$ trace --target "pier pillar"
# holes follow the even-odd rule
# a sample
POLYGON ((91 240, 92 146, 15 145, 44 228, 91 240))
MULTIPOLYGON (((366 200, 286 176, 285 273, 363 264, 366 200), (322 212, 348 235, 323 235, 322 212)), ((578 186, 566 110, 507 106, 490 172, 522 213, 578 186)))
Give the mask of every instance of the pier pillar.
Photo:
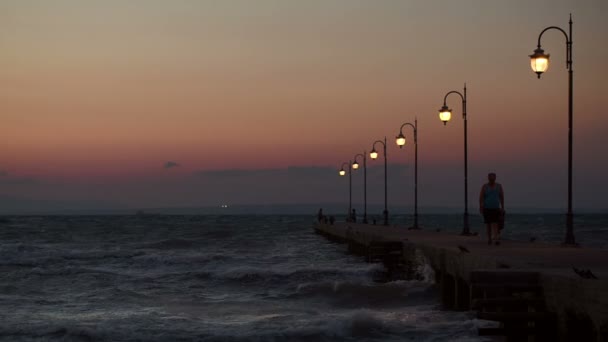
POLYGON ((460 277, 456 277, 454 282, 455 286, 454 293, 454 309, 459 310, 466 311, 470 309, 470 287, 468 283, 460 277))
POLYGON ((440 281, 440 289, 442 302, 443 306, 449 309, 452 309, 456 307, 456 283, 455 278, 446 272, 441 272, 440 281))

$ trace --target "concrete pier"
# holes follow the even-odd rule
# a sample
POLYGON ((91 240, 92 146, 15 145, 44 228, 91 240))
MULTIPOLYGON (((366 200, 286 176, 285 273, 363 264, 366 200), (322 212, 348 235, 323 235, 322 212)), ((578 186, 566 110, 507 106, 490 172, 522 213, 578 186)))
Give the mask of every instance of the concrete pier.
MULTIPOLYGON (((540 243, 503 240, 500 246, 488 245, 485 236, 463 236, 426 230, 409 230, 405 227, 347 223, 335 223, 334 225, 318 224, 314 226, 316 232, 334 240, 348 243, 350 251, 369 257, 369 251, 385 243, 394 245, 399 242, 403 258, 413 255, 412 250, 435 270, 435 280, 440 290, 442 302, 447 309, 470 310, 476 307, 480 310, 478 314, 479 318, 501 321, 501 325, 517 327, 521 330, 540 326, 543 319, 553 318, 550 328, 558 333, 550 340, 571 341, 608 341, 608 250, 565 247, 540 243), (574 272, 573 267, 583 270, 590 270, 598 279, 586 279, 574 272), (524 311, 520 313, 500 312, 508 310, 510 304, 524 304, 524 311), (493 305, 500 305, 499 312, 485 311, 493 305), (524 326, 509 325, 518 319, 523 320, 524 326), (535 305, 542 302, 542 313, 535 305), (493 291, 497 294, 493 297, 488 295, 493 291)), ((540 336, 535 340, 543 340, 540 336)))

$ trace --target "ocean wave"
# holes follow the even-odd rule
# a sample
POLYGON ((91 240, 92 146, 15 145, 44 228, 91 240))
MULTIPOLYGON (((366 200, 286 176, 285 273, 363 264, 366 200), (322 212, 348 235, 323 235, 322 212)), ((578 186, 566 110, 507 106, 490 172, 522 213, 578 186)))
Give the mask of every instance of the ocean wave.
POLYGON ((356 340, 367 339, 384 339, 390 336, 392 332, 389 325, 388 325, 370 310, 358 310, 346 315, 337 315, 316 319, 299 326, 288 326, 280 330, 263 334, 253 340, 264 341, 275 341, 279 340, 300 341, 332 341, 344 339, 352 339, 356 340))
POLYGON ((65 267, 49 268, 37 267, 31 270, 30 275, 48 277, 58 277, 86 275, 96 276, 100 276, 105 278, 112 277, 127 277, 129 278, 133 276, 127 274, 119 273, 105 269, 95 268, 90 268, 75 266, 67 266, 65 267))
POLYGON ((236 233, 232 230, 228 229, 223 229, 221 230, 214 230, 206 232, 202 234, 202 237, 210 239, 226 239, 232 237, 236 233))
POLYGON ((463 316, 462 321, 452 322, 447 322, 445 317, 436 317, 436 321, 425 321, 423 317, 429 312, 421 312, 406 315, 398 312, 384 312, 365 309, 357 309, 338 314, 334 313, 320 313, 313 319, 302 321, 287 315, 283 317, 274 315, 267 316, 239 327, 228 327, 214 331, 212 335, 202 339, 204 341, 346 341, 402 341, 406 339, 412 341, 480 341, 478 337, 472 337, 475 325, 468 317, 463 316), (297 324, 284 324, 296 320, 297 324))
POLYGON ((62 258, 68 260, 88 260, 111 259, 121 259, 137 257, 146 254, 142 251, 135 252, 131 251, 111 250, 100 250, 98 251, 69 251, 61 255, 62 258))
POLYGON ((9 341, 47 341, 51 340, 66 341, 72 341, 76 342, 81 341, 91 342, 96 341, 104 341, 108 340, 107 335, 101 333, 94 328, 78 327, 69 328, 67 327, 42 326, 36 327, 28 326, 30 327, 16 328, 0 328, 0 339, 9 341))
POLYGON ((240 258, 234 255, 223 253, 212 253, 208 254, 194 253, 183 254, 165 253, 161 254, 153 253, 142 253, 142 254, 134 256, 132 261, 136 264, 131 266, 141 266, 155 268, 165 265, 163 266, 183 265, 197 268, 202 267, 210 263, 218 263, 237 262, 245 258, 240 258))
POLYGON ((338 268, 326 267, 324 268, 306 267, 287 270, 246 266, 239 266, 220 270, 215 272, 211 272, 213 278, 242 283, 246 283, 269 282, 275 284, 288 284, 295 285, 304 282, 320 281, 330 279, 368 279, 376 272, 383 270, 382 266, 376 264, 372 264, 366 267, 346 268, 338 268))
MULTIPOLYGON (((429 285, 421 282, 409 282, 367 283, 345 282, 335 281, 332 282, 306 283, 298 285, 294 292, 288 295, 287 298, 294 299, 307 299, 316 298, 325 302, 330 303, 335 307, 346 307, 350 308, 367 307, 400 307, 412 304, 407 302, 413 301, 412 295, 418 295, 423 294, 429 285)), ((434 297, 426 296, 429 299, 434 297)), ((416 300, 416 304, 420 301, 416 300)))
POLYGON ((183 249, 187 249, 192 248, 195 244, 193 241, 184 239, 168 239, 150 243, 142 244, 137 248, 144 249, 157 249, 164 250, 183 249))

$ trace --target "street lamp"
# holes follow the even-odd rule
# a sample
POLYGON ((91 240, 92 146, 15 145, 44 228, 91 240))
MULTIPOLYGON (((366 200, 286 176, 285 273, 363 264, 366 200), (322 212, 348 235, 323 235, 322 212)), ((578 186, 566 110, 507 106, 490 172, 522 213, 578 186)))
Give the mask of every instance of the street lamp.
POLYGON ((364 150, 363 154, 359 154, 355 155, 353 164, 352 165, 352 169, 356 170, 359 169, 359 164, 356 159, 360 156, 363 160, 364 182, 363 181, 364 189, 364 210, 363 223, 368 223, 367 216, 367 199, 366 188, 367 190, 366 183, 366 153, 364 150))
POLYGON ((418 225, 418 188, 417 184, 418 168, 418 154, 417 131, 417 119, 415 119, 414 124, 409 123, 405 123, 401 125, 399 134, 396 138, 396 143, 401 149, 406 143, 406 139, 402 131, 405 126, 409 126, 412 127, 414 134, 415 156, 415 168, 414 201, 414 225, 409 229, 420 229, 418 225))
POLYGON ((378 158, 378 153, 375 148, 376 143, 380 143, 383 145, 384 157, 384 209, 383 213, 384 221, 384 225, 388 225, 389 223, 387 203, 387 151, 386 138, 385 136, 384 141, 378 140, 373 143, 372 150, 370 153, 370 157, 373 161, 378 158))
POLYGON ((340 176, 344 176, 346 175, 346 171, 344 167, 346 164, 346 169, 348 169, 349 179, 349 208, 347 218, 350 217, 352 210, 352 173, 350 169, 351 162, 344 162, 341 167, 342 168, 338 171, 340 176))
POLYGON ((548 69, 549 65, 549 54, 545 54, 541 46, 541 38, 544 33, 551 29, 555 29, 561 31, 564 35, 566 39, 566 46, 567 50, 566 57, 566 65, 569 74, 568 95, 568 206, 566 226, 567 226, 565 238, 563 244, 567 246, 576 246, 573 228, 572 193, 572 167, 573 123, 573 80, 572 57, 572 19, 570 14, 569 25, 569 34, 559 27, 553 26, 548 27, 541 31, 538 37, 538 41, 537 48, 532 55, 528 56, 531 58, 531 67, 540 79, 542 73, 548 69))
POLYGON ((439 111, 439 115, 440 119, 444 124, 445 126, 451 119, 451 115, 452 109, 449 108, 444 104, 440 110, 439 111))
POLYGON ((460 96, 462 101, 462 108, 464 124, 464 204, 463 227, 461 235, 471 235, 469 227, 468 200, 468 156, 467 133, 467 112, 466 108, 467 98, 467 94, 466 83, 464 86, 464 94, 457 91, 449 91, 444 97, 443 105, 439 111, 439 117, 445 126, 451 118, 452 110, 447 105, 447 97, 451 94, 456 94, 460 96))

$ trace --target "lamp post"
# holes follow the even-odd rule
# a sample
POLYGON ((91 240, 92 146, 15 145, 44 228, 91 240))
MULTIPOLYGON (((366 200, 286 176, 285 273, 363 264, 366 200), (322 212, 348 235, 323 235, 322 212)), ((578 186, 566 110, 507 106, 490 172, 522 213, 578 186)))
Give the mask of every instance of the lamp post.
POLYGON ((387 151, 386 138, 385 136, 384 141, 378 140, 373 143, 372 150, 370 154, 371 159, 374 160, 378 158, 378 153, 375 149, 376 143, 380 143, 383 145, 384 159, 384 212, 383 210, 384 225, 388 225, 389 223, 387 203, 387 151))
POLYGON ((367 190, 366 181, 366 153, 364 150, 363 154, 359 154, 355 155, 354 160, 352 164, 352 169, 355 170, 359 169, 359 165, 356 159, 360 156, 363 160, 364 182, 363 181, 364 189, 364 210, 363 223, 367 224, 368 223, 367 216, 367 199, 366 188, 367 190))
POLYGON ((415 155, 415 172, 414 195, 414 225, 409 229, 420 229, 418 225, 418 188, 417 184, 418 174, 418 153, 417 130, 417 119, 415 119, 414 124, 408 122, 401 125, 399 134, 396 138, 396 143, 401 149, 406 143, 406 139, 402 131, 405 126, 409 126, 412 127, 414 135, 415 155))
POLYGON ((551 26, 546 28, 539 33, 537 48, 532 55, 528 56, 531 58, 531 67, 540 79, 542 73, 548 69, 549 65, 549 54, 545 54, 541 46, 541 37, 547 30, 555 29, 562 32, 566 39, 566 65, 569 74, 568 95, 568 207, 566 217, 567 217, 566 226, 567 226, 565 238, 563 244, 567 246, 575 246, 576 244, 573 229, 572 194, 572 169, 573 121, 573 79, 572 56, 572 19, 570 14, 569 25, 569 34, 559 27, 555 26, 551 26))
POLYGON ((462 101, 462 108, 464 124, 464 204, 463 227, 461 235, 471 235, 469 227, 468 198, 468 156, 467 133, 467 112, 466 108, 467 100, 467 95, 466 82, 464 88, 464 94, 457 91, 449 91, 444 97, 443 105, 439 111, 440 120, 446 125, 451 118, 452 111, 446 104, 447 97, 451 94, 456 94, 460 96, 462 101))
POLYGON ((352 210, 352 173, 350 169, 351 164, 350 160, 348 163, 346 162, 343 163, 340 170, 339 171, 339 175, 341 176, 345 176, 346 174, 346 169, 345 171, 344 164, 348 170, 349 178, 349 206, 347 218, 350 217, 352 210))

